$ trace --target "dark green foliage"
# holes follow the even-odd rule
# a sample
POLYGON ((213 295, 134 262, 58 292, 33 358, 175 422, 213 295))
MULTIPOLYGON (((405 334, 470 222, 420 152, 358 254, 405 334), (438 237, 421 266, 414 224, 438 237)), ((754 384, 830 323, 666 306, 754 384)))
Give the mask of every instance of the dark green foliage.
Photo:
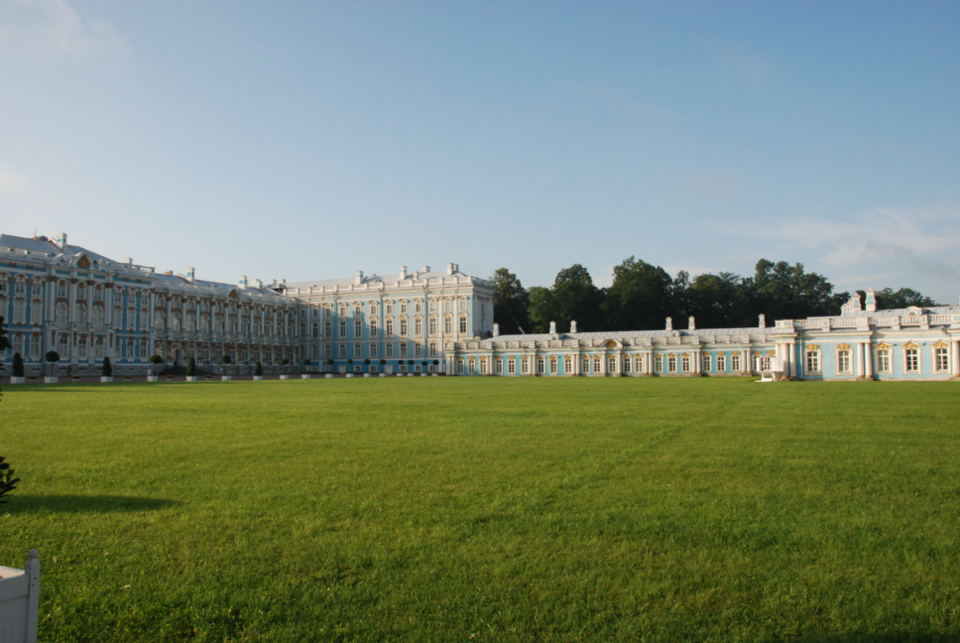
POLYGON ((149 357, 148 361, 149 363, 155 365, 163 364, 163 359, 159 354, 155 354, 149 357))
POLYGON ((332 358, 328 358, 325 360, 326 364, 330 365, 334 364, 334 360, 332 358))
POLYGON ((262 376, 263 374, 263 369, 262 365, 260 361, 255 362, 254 372, 254 376, 262 376))
POLYGON ((630 257, 614 268, 614 282, 607 290, 606 304, 605 308, 607 321, 606 328, 594 328, 579 324, 578 330, 585 331, 623 329, 632 329, 643 330, 663 328, 665 317, 677 314, 674 310, 674 294, 673 281, 663 268, 649 264, 641 260, 630 257))
POLYGON ((605 292, 595 286, 587 269, 578 263, 559 272, 551 289, 537 288, 530 288, 530 319, 533 332, 544 333, 549 331, 549 322, 556 321, 558 332, 568 332, 572 321, 578 321, 578 330, 596 331, 605 329, 603 304, 605 292))
POLYGON ((228 353, 224 353, 221 357, 221 363, 225 365, 228 365, 232 363, 232 361, 231 357, 228 353))
POLYGON ((440 363, 438 359, 434 359, 433 362, 434 365, 439 365, 439 363, 440 363))
POLYGON ((102 370, 101 374, 105 377, 112 377, 113 373, 112 365, 109 357, 104 357, 102 364, 102 370))
POLYGON ((60 356, 58 352, 52 350, 45 353, 45 361, 52 363, 60 361, 60 356))
MULTIPOLYGON (((4 323, 4 318, 0 315, 0 353, 12 347, 8 339, 4 323)), ((3 370, 3 365, 0 361, 0 374, 3 370)), ((22 369, 22 363, 21 366, 22 369)))
POLYGON ((896 291, 888 287, 876 292, 875 296, 878 309, 898 309, 916 306, 923 308, 939 306, 940 305, 930 298, 917 291, 910 288, 902 288, 896 291))
POLYGON ((192 355, 188 361, 186 369, 186 375, 191 377, 196 376, 196 363, 195 359, 192 355))
POLYGON ((412 360, 408 360, 408 365, 412 365, 414 364, 414 360, 410 359, 412 360))
POLYGON ((369 359, 364 359, 363 363, 366 365, 369 365, 371 362, 371 360, 369 359))
POLYGON ((501 334, 518 334, 522 330, 530 332, 529 318, 530 300, 529 293, 523 287, 517 276, 506 268, 501 268, 496 270, 490 280, 495 292, 494 307, 494 319, 499 325, 501 334))
POLYGON ((280 360, 280 364, 283 365, 289 365, 290 361, 288 358, 284 358, 280 360))
POLYGON ((24 365, 23 360, 20 353, 15 353, 13 357, 12 364, 12 377, 24 377, 24 365))
POLYGON ((0 455, 0 504, 4 504, 8 501, 4 497, 12 492, 16 488, 16 484, 21 479, 13 477, 15 472, 5 461, 4 457, 0 455))
POLYGON ((379 362, 381 365, 386 364, 386 360, 384 359, 380 359, 379 362))
POLYGON ((305 359, 302 360, 302 365, 305 367, 309 367, 310 365, 310 360, 305 358, 305 359))
POLYGON ((347 364, 353 365, 353 360, 354 359, 351 358, 347 359, 347 364))

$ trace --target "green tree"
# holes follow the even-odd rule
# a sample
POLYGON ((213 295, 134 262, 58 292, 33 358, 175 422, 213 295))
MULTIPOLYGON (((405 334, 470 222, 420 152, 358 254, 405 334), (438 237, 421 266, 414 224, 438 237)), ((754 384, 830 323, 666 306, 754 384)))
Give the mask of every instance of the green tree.
POLYGON ((696 276, 688 285, 684 299, 685 306, 684 313, 695 317, 699 328, 730 328, 756 325, 757 320, 751 282, 733 273, 722 272, 718 274, 704 274, 696 276))
MULTIPOLYGON (((0 316, 0 353, 7 350, 12 347, 7 335, 4 317, 0 316)), ((0 373, 3 373, 3 366, 0 362, 0 373)), ((2 396, 1 392, 0 396, 2 396)))
POLYGON ((876 292, 876 301, 878 309, 898 309, 916 306, 923 308, 940 306, 934 300, 911 288, 901 288, 896 291, 889 287, 876 292))
POLYGON ((196 376, 196 362, 195 357, 191 356, 188 361, 186 369, 186 375, 191 377, 196 376))
MULTIPOLYGON (((12 377, 24 377, 24 372, 25 372, 23 359, 20 353, 15 353, 13 357, 12 366, 12 377)), ((2 368, 1 364, 0 368, 2 368)))
POLYGON ((256 361, 254 369, 254 375, 257 376, 262 376, 263 374, 263 370, 262 365, 260 361, 256 361))
POLYGON ((102 370, 101 374, 105 377, 112 377, 113 371, 112 364, 109 357, 105 356, 102 363, 102 370))
POLYGON ((851 297, 847 292, 833 294, 833 287, 826 278, 816 273, 805 273, 803 264, 797 263, 792 266, 782 261, 775 264, 762 258, 756 265, 756 273, 753 279, 753 286, 756 298, 756 311, 764 313, 768 319, 798 319, 810 316, 839 315, 841 306, 851 297))
POLYGON ((530 296, 516 275, 505 268, 499 268, 494 273, 490 280, 495 292, 494 299, 494 320, 499 324, 500 334, 517 334, 529 330, 530 326, 529 316, 530 296))
POLYGON ((0 504, 4 504, 8 501, 4 497, 12 492, 16 488, 16 484, 21 479, 13 477, 15 472, 5 461, 4 457, 0 456, 0 504))
POLYGON ((675 309, 674 281, 666 271, 659 266, 654 266, 632 256, 614 267, 614 282, 606 292, 606 309, 608 325, 611 330, 648 330, 663 329, 666 316, 674 316, 683 313, 675 309))
POLYGON ((58 352, 52 350, 45 353, 45 360, 51 364, 51 378, 53 375, 53 364, 60 360, 60 356, 58 352))

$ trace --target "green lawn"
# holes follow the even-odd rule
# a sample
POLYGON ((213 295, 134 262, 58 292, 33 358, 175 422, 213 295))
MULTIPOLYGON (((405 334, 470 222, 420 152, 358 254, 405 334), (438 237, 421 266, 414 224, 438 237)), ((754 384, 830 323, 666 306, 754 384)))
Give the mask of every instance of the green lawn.
POLYGON ((41 641, 781 641, 957 641, 960 632, 960 383, 792 383, 760 385, 744 379, 377 378, 215 383, 5 385, 0 411, 0 451, 24 480, 9 504, 0 506, 0 564, 21 567, 31 546, 42 552, 41 641))

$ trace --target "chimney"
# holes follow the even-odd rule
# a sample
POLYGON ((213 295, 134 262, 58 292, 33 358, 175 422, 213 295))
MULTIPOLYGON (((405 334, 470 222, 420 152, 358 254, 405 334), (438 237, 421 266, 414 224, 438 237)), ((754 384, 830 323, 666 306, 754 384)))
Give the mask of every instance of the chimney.
POLYGON ((873 288, 866 290, 866 305, 865 310, 868 312, 876 312, 877 308, 876 297, 876 292, 873 288))
POLYGON ((759 318, 759 328, 764 328, 766 327, 765 320, 765 315, 760 313, 759 318))
POLYGON ((448 263, 447 266, 447 274, 451 276, 454 272, 454 264, 452 263, 448 263))
POLYGON ((494 337, 498 337, 500 333, 499 328, 499 324, 494 322, 493 327, 492 336, 494 337))
POLYGON ((57 236, 56 245, 62 250, 66 248, 67 242, 67 233, 59 233, 57 236))
POLYGON ((669 330, 667 331, 673 330, 672 321, 672 317, 667 317, 666 319, 666 323, 665 330, 669 330))
POLYGON ((193 267, 189 267, 187 271, 187 280, 192 283, 195 281, 195 268, 193 267))
POLYGON ((129 257, 127 257, 122 260, 122 263, 125 265, 132 266, 133 264, 133 259, 129 257))
POLYGON ((399 275, 399 279, 404 281, 407 277, 407 267, 405 266, 401 266, 399 275))
POLYGON ((577 322, 575 321, 571 321, 570 332, 572 334, 576 334, 577 332, 577 322))
POLYGON ((696 329, 695 322, 695 317, 691 315, 688 319, 688 330, 694 330, 696 329))
POLYGON ((549 328, 549 332, 552 336, 557 334, 556 327, 556 322, 551 320, 549 328))
POLYGON ((239 286, 240 288, 245 290, 246 289, 248 284, 247 277, 246 275, 241 275, 239 278, 239 286))
POLYGON ((364 279, 364 275, 363 271, 356 271, 356 275, 355 282, 357 285, 362 284, 364 279))
POLYGON ((421 272, 424 273, 429 273, 430 271, 430 266, 426 265, 424 265, 421 272))
POLYGON ((253 284, 254 288, 261 289, 263 288, 263 284, 262 280, 258 279, 254 279, 253 284))

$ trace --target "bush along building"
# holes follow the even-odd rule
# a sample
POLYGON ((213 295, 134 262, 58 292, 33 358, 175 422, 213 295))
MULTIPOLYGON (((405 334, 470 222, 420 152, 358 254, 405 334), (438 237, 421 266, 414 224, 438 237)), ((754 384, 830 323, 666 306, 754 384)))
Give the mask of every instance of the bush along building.
POLYGON ((756 327, 698 329, 692 316, 682 330, 667 319, 663 331, 579 332, 574 321, 567 332, 558 331, 555 324, 544 334, 500 335, 493 316, 494 291, 488 281, 460 273, 457 263, 435 272, 428 267, 384 276, 357 273, 353 278, 269 284, 241 277, 236 285, 199 280, 191 267, 185 274, 162 273, 127 259, 118 262, 81 247, 69 245, 65 233, 54 239, 0 235, 0 315, 7 318, 12 347, 0 356, 8 367, 19 352, 28 373, 40 375, 45 353, 58 352, 61 366, 77 374, 94 374, 107 356, 119 375, 148 372, 150 355, 159 355, 166 365, 195 363, 235 373, 251 372, 257 362, 274 371, 283 363, 299 363, 314 372, 367 373, 445 373, 449 375, 548 376, 741 376, 773 371, 785 377, 822 380, 945 379, 960 377, 960 306, 877 310, 875 292, 868 289, 864 303, 856 294, 836 316, 776 321, 769 326, 761 314, 756 327))

